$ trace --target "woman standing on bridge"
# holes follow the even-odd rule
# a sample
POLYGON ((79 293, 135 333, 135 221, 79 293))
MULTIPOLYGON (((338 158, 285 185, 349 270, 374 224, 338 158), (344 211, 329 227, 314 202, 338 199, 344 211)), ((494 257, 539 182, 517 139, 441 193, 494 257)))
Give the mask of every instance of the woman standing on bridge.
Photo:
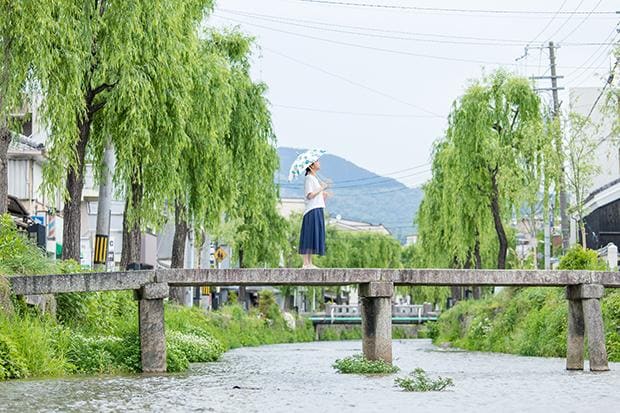
POLYGON ((312 264, 312 255, 325 255, 325 223, 324 218, 325 200, 329 194, 325 191, 329 185, 320 181, 316 174, 321 168, 319 158, 326 152, 322 150, 310 150, 299 156, 294 163, 289 174, 289 182, 297 176, 305 169, 304 195, 305 207, 300 235, 299 252, 303 257, 303 268, 308 269, 312 269, 319 268, 312 264))

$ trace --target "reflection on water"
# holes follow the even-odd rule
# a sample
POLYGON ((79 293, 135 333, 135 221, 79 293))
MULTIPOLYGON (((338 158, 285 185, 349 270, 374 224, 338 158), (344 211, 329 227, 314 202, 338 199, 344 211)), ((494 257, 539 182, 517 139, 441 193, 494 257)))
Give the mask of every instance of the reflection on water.
POLYGON ((0 383, 0 412, 143 412, 147 411, 180 412, 398 412, 422 411, 427 412, 483 411, 574 412, 594 411, 599 412, 620 412, 620 363, 610 363, 612 371, 607 373, 569 372, 564 370, 565 359, 547 359, 438 349, 427 340, 403 340, 394 342, 395 363, 406 373, 417 367, 423 368, 432 376, 453 377, 455 385, 451 390, 437 393, 403 393, 393 386, 395 375, 383 377, 363 377, 337 374, 330 366, 335 359, 361 352, 361 342, 325 342, 278 345, 239 349, 226 353, 221 362, 193 365, 188 373, 171 375, 82 378, 18 381, 0 383))

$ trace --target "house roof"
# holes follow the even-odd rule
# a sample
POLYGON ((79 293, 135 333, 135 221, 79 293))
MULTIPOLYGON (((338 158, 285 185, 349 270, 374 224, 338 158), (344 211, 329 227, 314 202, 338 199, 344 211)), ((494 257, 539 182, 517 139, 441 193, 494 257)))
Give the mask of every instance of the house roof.
POLYGON ((620 199, 620 178, 619 178, 593 191, 586 199, 584 203, 584 214, 588 215, 599 208, 609 204, 620 199))
POLYGON ((39 160, 43 160, 44 145, 36 143, 27 137, 23 135, 15 133, 10 143, 8 153, 9 158, 18 159, 29 158, 33 158, 39 160))

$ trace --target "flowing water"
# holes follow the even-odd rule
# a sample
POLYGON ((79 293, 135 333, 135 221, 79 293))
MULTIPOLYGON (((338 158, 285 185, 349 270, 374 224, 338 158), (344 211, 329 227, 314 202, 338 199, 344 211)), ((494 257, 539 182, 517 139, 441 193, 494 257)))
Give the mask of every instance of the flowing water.
POLYGON ((226 353, 220 362, 193 365, 187 373, 170 375, 79 378, 18 381, 0 383, 0 411, 23 413, 30 412, 147 412, 322 412, 461 412, 620 412, 620 363, 610 363, 611 371, 606 373, 566 372, 564 359, 526 357, 439 349, 426 340, 394 341, 394 363, 402 369, 399 374, 379 377, 369 377, 337 374, 331 366, 334 360, 361 352, 361 342, 323 342, 277 345, 238 349, 226 353), (455 386, 443 392, 407 393, 394 387, 394 378, 407 373, 420 366, 431 376, 452 377, 455 386))

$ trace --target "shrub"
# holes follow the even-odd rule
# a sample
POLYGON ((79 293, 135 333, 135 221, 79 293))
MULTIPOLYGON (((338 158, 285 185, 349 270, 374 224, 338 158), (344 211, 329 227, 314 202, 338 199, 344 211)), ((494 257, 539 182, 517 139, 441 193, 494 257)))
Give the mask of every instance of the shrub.
POLYGON ((382 360, 367 360, 360 353, 343 359, 337 359, 332 366, 335 369, 340 373, 345 374, 363 374, 367 375, 372 374, 391 374, 400 371, 398 367, 390 364, 382 360))
POLYGON ((224 351, 224 349, 221 343, 212 337, 208 336, 184 333, 176 331, 170 331, 167 335, 167 343, 171 344, 179 349, 185 356, 189 362, 208 362, 217 361, 224 351))
POLYGON ((0 336, 0 380, 17 379, 27 377, 27 369, 25 363, 16 350, 12 342, 6 337, 0 336))
POLYGON ((46 258, 43 251, 39 248, 21 232, 17 228, 10 215, 5 214, 0 217, 0 274, 10 275, 17 274, 40 274, 48 271, 54 266, 46 258))
POLYGON ((607 268, 606 264, 601 260, 600 260, 596 251, 585 249, 581 245, 576 245, 569 250, 561 259, 559 265, 559 269, 564 270, 606 270, 607 268))
POLYGON ((275 300, 275 296, 273 292, 269 290, 262 290, 259 294, 259 304, 258 309, 261 314, 266 318, 273 321, 278 321, 282 319, 281 311, 275 300))
POLYGON ((449 387, 454 386, 452 378, 445 378, 439 377, 436 379, 429 378, 425 371, 421 368, 417 368, 406 377, 399 377, 395 379, 395 385, 399 387, 404 391, 415 392, 441 391, 449 387))
POLYGON ((189 367, 189 361, 186 356, 183 350, 173 341, 169 341, 167 344, 167 351, 166 355, 167 369, 168 372, 181 372, 187 370, 189 367))
POLYGON ((114 365, 114 354, 110 352, 115 350, 122 338, 112 336, 96 337, 87 337, 80 334, 72 334, 67 355, 69 362, 75 366, 74 372, 88 374, 109 373, 115 370, 114 365))

